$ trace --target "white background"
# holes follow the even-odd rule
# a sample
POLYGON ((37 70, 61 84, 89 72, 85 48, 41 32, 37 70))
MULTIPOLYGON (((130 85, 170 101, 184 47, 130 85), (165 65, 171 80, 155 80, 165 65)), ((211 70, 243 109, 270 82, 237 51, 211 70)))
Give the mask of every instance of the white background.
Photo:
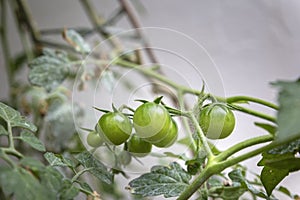
MULTIPOLYGON (((147 12, 140 15, 143 26, 148 27, 157 27, 173 29, 189 36, 202 45, 209 53, 216 65, 221 77, 217 82, 222 81, 222 91, 226 96, 237 95, 249 95, 276 102, 276 91, 268 83, 278 80, 293 80, 299 77, 300 73, 300 2, 296 0, 212 0, 202 1, 196 0, 185 1, 175 0, 152 0, 143 2, 147 12)), ((86 26, 90 25, 78 1, 70 0, 28 0, 30 7, 37 22, 38 27, 44 28, 86 26)), ((148 35, 154 45, 169 43, 171 49, 181 49, 188 58, 201 70, 201 63, 197 63, 198 54, 194 45, 183 40, 173 40, 166 35, 160 35, 156 33, 148 35)), ((253 127, 252 123, 253 119, 242 115, 238 115, 238 123, 234 135, 235 140, 239 140, 247 136, 257 135, 263 133, 258 129, 253 127)), ((14 19, 10 16, 10 42, 13 52, 18 52, 20 44, 16 30, 13 26, 14 19)), ((117 1, 105 0, 107 1, 95 1, 97 8, 107 16, 113 8, 117 8, 117 1)), ((0 77, 0 97, 4 99, 7 95, 7 81, 2 59, 0 63, 1 70, 0 77)), ((294 192, 300 191, 299 184, 300 177, 299 173, 286 179, 283 183, 294 192)), ((184 78, 191 80, 192 86, 200 87, 194 83, 200 82, 199 77, 192 74, 184 74, 184 78)), ((168 65, 180 70, 176 63, 160 55, 160 59, 168 65)), ((253 171, 257 171, 256 163, 259 157, 245 162, 253 171)), ((224 148, 234 143, 231 138, 217 145, 224 148)), ((124 18, 119 25, 125 29, 130 27, 124 18)), ((256 109, 262 109, 255 106, 256 109)), ((210 79, 211 87, 213 86, 210 79)))

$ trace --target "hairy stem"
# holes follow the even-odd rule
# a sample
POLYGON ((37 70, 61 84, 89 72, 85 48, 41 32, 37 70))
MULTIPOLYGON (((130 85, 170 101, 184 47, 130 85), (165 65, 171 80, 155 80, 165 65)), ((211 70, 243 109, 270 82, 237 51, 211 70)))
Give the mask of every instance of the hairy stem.
POLYGON ((239 143, 229 148, 225 151, 219 154, 215 159, 218 161, 223 161, 227 159, 227 158, 240 151, 251 146, 263 143, 272 141, 273 140, 273 136, 271 135, 263 135, 265 136, 261 136, 249 139, 239 143))
POLYGON ((276 123, 276 119, 273 117, 269 115, 256 111, 246 108, 241 106, 235 105, 230 104, 234 109, 244 113, 248 114, 264 119, 274 123, 276 123))
POLYGON ((280 109, 279 108, 278 106, 274 104, 264 100, 252 97, 246 96, 232 96, 234 97, 230 97, 226 98, 226 102, 229 103, 233 103, 243 101, 247 101, 256 103, 272 108, 276 110, 280 109))

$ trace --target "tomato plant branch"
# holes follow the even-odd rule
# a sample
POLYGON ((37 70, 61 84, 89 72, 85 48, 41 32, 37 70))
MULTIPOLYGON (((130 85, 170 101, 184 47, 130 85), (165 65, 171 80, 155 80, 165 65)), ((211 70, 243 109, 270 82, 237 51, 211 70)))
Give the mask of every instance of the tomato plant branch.
MULTIPOLYGON (((183 123, 183 127, 184 126, 188 136, 191 141, 192 146, 192 150, 195 152, 198 148, 198 146, 193 138, 191 129, 189 125, 188 120, 186 117, 182 117, 184 118, 181 118, 183 123)), ((181 110, 185 110, 185 106, 183 93, 179 91, 178 94, 178 98, 179 106, 181 110)))
POLYGON ((86 168, 82 170, 77 173, 76 174, 72 179, 71 181, 72 183, 76 181, 77 181, 77 180, 81 175, 90 170, 94 168, 91 167, 90 168, 86 168))
POLYGON ((221 153, 220 154, 216 156, 215 160, 218 161, 223 161, 225 160, 232 155, 242 150, 251 146, 267 142, 269 142, 273 140, 273 136, 271 135, 263 135, 265 136, 261 136, 249 139, 241 142, 235 145, 234 145, 221 153))
POLYGON ((276 119, 272 116, 266 114, 253 110, 240 106, 239 106, 235 104, 233 105, 234 104, 229 104, 232 108, 241 112, 249 114, 260 118, 263 119, 267 120, 271 122, 276 123, 276 119))
POLYGON ((186 200, 190 198, 211 176, 217 173, 217 172, 216 168, 212 168, 206 167, 208 168, 204 168, 197 177, 192 184, 189 185, 180 195, 177 199, 178 200, 186 200))
POLYGON ((177 83, 154 71, 150 69, 140 67, 140 65, 127 61, 121 59, 117 59, 113 61, 113 64, 119 65, 128 68, 135 69, 140 72, 141 72, 146 75, 154 78, 170 86, 183 93, 188 93, 198 95, 202 92, 182 85, 177 84, 177 83))
POLYGON ((240 102, 244 101, 249 102, 247 101, 257 103, 274 109, 277 110, 280 108, 276 105, 272 103, 258 98, 246 96, 232 96, 234 97, 230 97, 226 98, 226 102, 231 104, 232 103, 240 102))

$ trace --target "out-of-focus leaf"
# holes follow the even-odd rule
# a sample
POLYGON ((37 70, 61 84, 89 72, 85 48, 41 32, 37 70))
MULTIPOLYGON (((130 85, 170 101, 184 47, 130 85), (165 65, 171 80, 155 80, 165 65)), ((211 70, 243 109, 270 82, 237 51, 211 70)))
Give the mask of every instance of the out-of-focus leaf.
POLYGON ((113 179, 113 175, 108 171, 105 165, 100 162, 100 161, 93 157, 93 155, 87 151, 86 151, 77 155, 77 160, 86 168, 90 168, 88 171, 92 174, 97 178, 102 181, 108 184, 111 184, 113 179))
POLYGON ((279 81, 273 84, 280 88, 279 97, 278 96, 279 105, 280 105, 277 117, 278 127, 278 132, 276 135, 274 142, 280 143, 284 143, 284 142, 289 140, 292 138, 299 139, 300 137, 300 125, 299 121, 300 117, 300 82, 299 80, 294 82, 280 81, 279 81))
POLYGON ((81 35, 74 30, 72 29, 67 29, 69 30, 64 30, 63 35, 65 40, 77 51, 83 53, 88 53, 92 50, 91 49, 88 43, 86 43, 86 42, 81 35))
POLYGON ((59 192, 60 194, 59 199, 62 200, 68 200, 73 199, 78 195, 79 191, 79 189, 74 186, 70 180, 66 179, 63 182, 62 187, 61 187, 59 192))
POLYGON ((153 196, 164 195, 164 197, 173 197, 177 196, 184 190, 189 186, 189 182, 192 176, 184 170, 178 163, 174 162, 167 167, 163 166, 155 166, 151 168, 151 172, 144 174, 137 178, 133 180, 129 183, 129 189, 132 194, 142 195, 144 197, 149 196, 153 196))
POLYGON ((37 129, 35 125, 28 121, 17 111, 12 108, 1 102, 0 103, 0 118, 1 118, 5 121, 11 125, 11 127, 19 127, 27 129, 31 131, 35 132, 37 129))
POLYGON ((1 171, 0 176, 0 185, 5 195, 8 196, 13 195, 15 200, 36 200, 41 198, 42 197, 46 200, 50 200, 52 199, 48 197, 51 195, 47 189, 47 188, 43 187, 37 179, 29 172, 21 168, 3 168, 3 166, 0 170, 1 171))
POLYGON ((106 70, 102 72, 101 76, 101 80, 100 80, 102 85, 106 88, 107 91, 112 92, 113 92, 114 87, 117 80, 116 81, 115 76, 113 72, 108 70, 106 70))
POLYGON ((37 160, 32 157, 25 157, 20 160, 20 164, 22 167, 26 169, 30 169, 30 170, 35 172, 39 172, 43 171, 45 167, 43 163, 42 163, 38 160, 37 160))
POLYGON ((8 135, 8 133, 6 129, 1 125, 0 126, 0 136, 3 135, 8 135))
POLYGON ((74 120, 78 121, 82 118, 83 114, 83 113, 80 107, 75 104, 72 106, 68 101, 57 99, 51 101, 51 103, 48 109, 47 115, 45 116, 46 128, 46 135, 50 137, 54 141, 55 147, 51 147, 57 149, 68 148, 69 142, 70 144, 71 139, 76 132, 76 129, 74 120))
POLYGON ((265 130, 271 134, 271 135, 275 135, 276 131, 277 131, 277 127, 274 126, 270 124, 255 122, 254 124, 259 127, 265 130))
POLYGON ((43 87, 47 90, 50 91, 57 87, 65 80, 69 73, 70 69, 70 62, 65 53, 61 52, 56 52, 52 50, 48 49, 44 50, 44 55, 41 56, 34 59, 29 65, 31 69, 30 68, 29 76, 29 80, 33 85, 37 85, 38 86, 43 87))
POLYGON ((39 151, 43 151, 42 152, 46 151, 44 144, 32 133, 27 131, 22 131, 20 137, 20 139, 28 144, 35 149, 39 151))
POLYGON ((273 193, 272 192, 277 185, 289 174, 289 170, 285 169, 277 169, 269 167, 264 167, 261 173, 261 180, 264 186, 266 191, 269 196, 273 193))

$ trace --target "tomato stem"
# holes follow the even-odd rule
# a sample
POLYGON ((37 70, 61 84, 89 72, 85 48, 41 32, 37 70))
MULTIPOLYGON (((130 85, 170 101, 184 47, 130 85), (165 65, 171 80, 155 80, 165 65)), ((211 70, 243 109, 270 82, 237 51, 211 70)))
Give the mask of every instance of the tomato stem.
POLYGON ((263 135, 265 136, 254 137, 256 138, 251 138, 249 139, 234 145, 221 153, 220 154, 216 156, 215 160, 219 161, 223 161, 237 152, 241 151, 242 150, 251 146, 256 145, 262 143, 268 142, 273 140, 273 136, 271 135, 263 135))

